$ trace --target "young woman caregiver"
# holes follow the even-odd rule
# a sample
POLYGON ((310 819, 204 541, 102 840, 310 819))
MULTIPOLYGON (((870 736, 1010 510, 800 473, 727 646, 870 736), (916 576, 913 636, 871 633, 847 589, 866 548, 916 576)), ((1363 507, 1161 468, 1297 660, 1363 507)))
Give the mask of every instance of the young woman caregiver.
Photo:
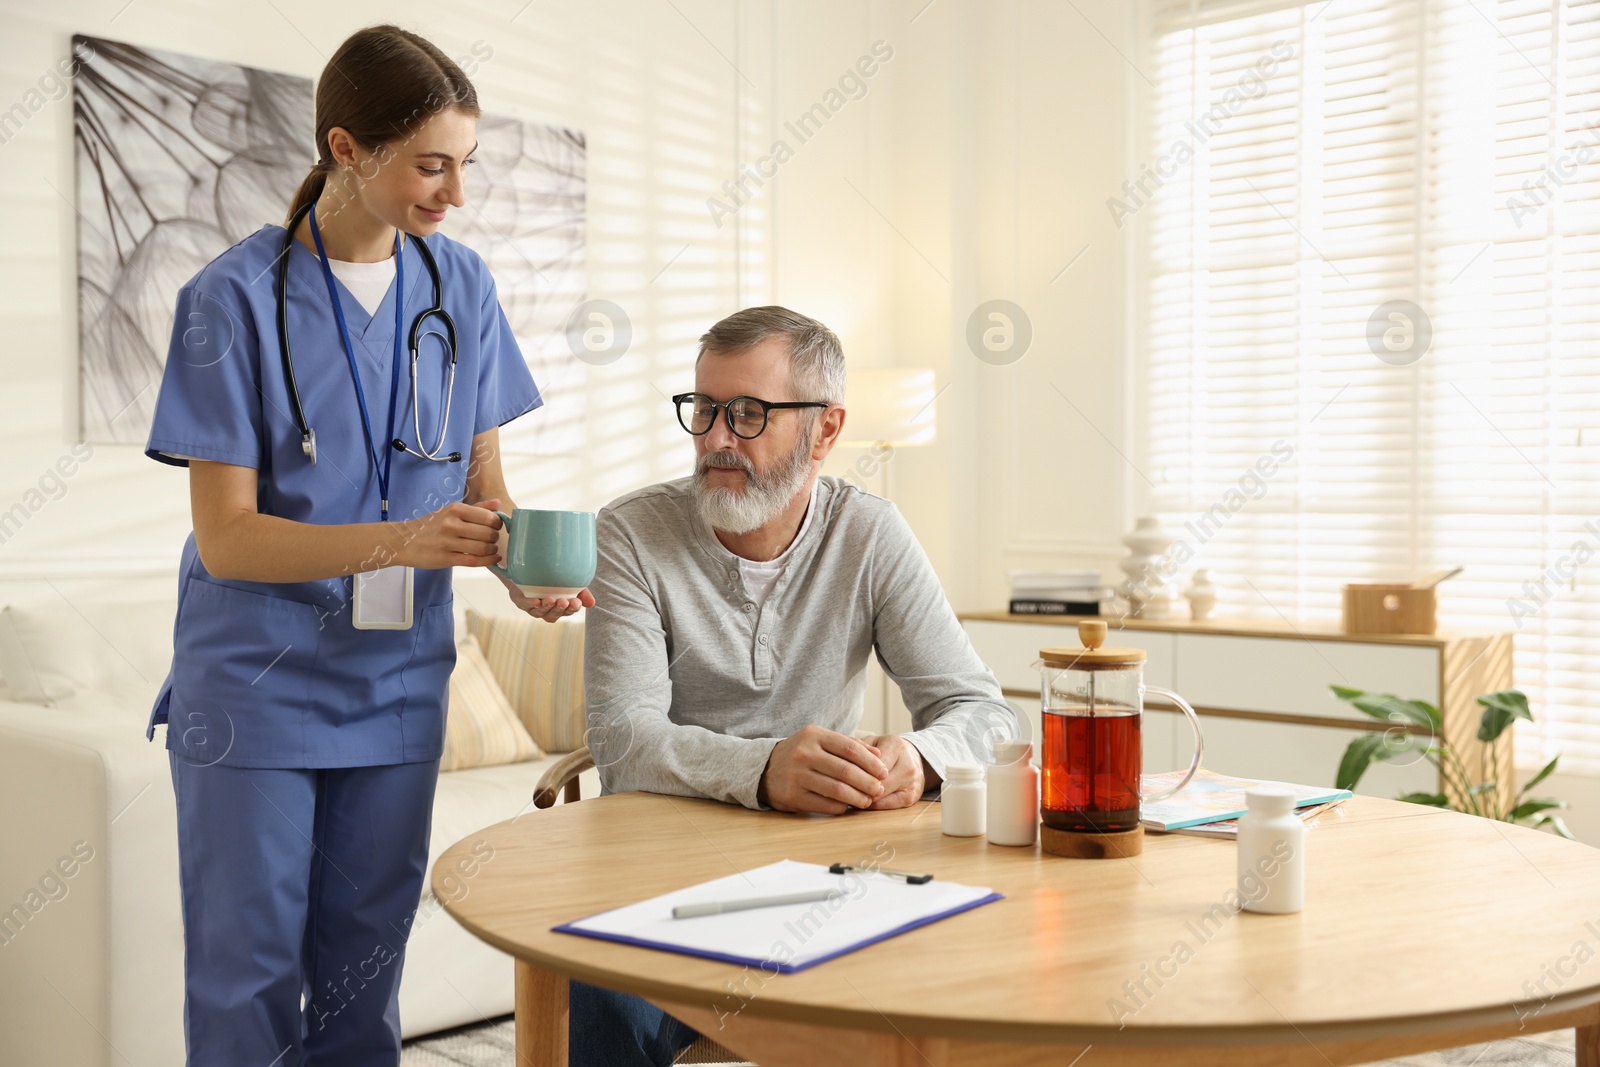
MULTIPOLYGON (((450 670, 454 662, 451 568, 497 562, 500 509, 513 507, 501 475, 497 428, 542 403, 480 257, 435 231, 450 207, 464 205, 463 177, 476 145, 477 94, 460 68, 427 40, 389 25, 360 30, 336 51, 317 84, 315 116, 318 159, 296 196, 287 228, 267 225, 218 256, 183 287, 146 455, 188 469, 194 531, 183 546, 173 667, 157 699, 147 736, 163 721, 177 804, 186 981, 185 1022, 189 1064, 395 1066, 401 1054, 397 994, 406 940, 422 890, 450 670)), ((506 582, 516 607, 551 621, 594 602, 586 590, 575 600, 531 601, 506 582)))

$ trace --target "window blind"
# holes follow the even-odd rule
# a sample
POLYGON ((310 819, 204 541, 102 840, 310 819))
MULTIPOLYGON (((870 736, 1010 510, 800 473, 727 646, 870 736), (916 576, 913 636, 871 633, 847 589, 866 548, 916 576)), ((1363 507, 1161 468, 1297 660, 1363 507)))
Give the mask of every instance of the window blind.
POLYGON ((1600 4, 1570 0, 1342 0, 1301 4, 1263 0, 1150 0, 1145 164, 1108 206, 1116 221, 1136 224, 1142 247, 1139 462, 1153 486, 1150 503, 1199 566, 1212 567, 1238 614, 1309 621, 1337 620, 1343 582, 1408 580, 1445 565, 1466 564, 1465 574, 1439 587, 1442 627, 1516 630, 1515 683, 1529 694, 1538 722, 1518 725, 1518 762, 1530 766, 1563 752, 1563 770, 1600 775, 1600 405, 1600 4))

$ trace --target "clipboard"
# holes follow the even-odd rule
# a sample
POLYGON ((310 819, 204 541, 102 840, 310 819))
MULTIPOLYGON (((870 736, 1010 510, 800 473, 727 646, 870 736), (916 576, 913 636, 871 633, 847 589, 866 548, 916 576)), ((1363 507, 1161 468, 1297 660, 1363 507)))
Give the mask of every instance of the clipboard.
POLYGON ((925 884, 908 884, 900 879, 862 870, 833 874, 824 866, 784 860, 555 926, 553 931, 753 967, 772 973, 793 973, 1003 898, 991 889, 935 880, 925 884), (752 896, 837 889, 841 895, 829 901, 774 906, 687 919, 673 919, 670 912, 677 905, 752 896))

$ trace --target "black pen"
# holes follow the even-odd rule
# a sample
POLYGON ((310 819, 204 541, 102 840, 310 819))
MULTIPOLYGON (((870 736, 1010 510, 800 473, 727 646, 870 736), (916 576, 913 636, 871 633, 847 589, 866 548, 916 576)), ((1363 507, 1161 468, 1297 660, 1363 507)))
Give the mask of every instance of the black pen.
POLYGON ((921 874, 907 871, 880 867, 862 866, 840 863, 834 863, 829 868, 830 873, 839 874, 858 871, 870 873, 874 872, 888 876, 901 879, 908 884, 925 884, 933 880, 934 876, 930 873, 921 874))

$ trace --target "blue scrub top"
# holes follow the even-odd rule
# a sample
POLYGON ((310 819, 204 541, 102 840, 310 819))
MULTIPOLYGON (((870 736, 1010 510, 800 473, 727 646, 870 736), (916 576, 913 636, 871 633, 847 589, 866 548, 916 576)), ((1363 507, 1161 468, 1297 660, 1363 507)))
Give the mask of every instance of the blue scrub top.
MULTIPOLYGON (((147 733, 167 722, 166 748, 197 762, 246 767, 342 767, 426 761, 441 755, 448 681, 455 660, 451 568, 415 570, 413 626, 406 630, 357 630, 350 624, 351 577, 288 584, 219 579, 204 569, 191 531, 182 551, 172 667, 156 699, 147 733)), ((164 452, 257 469, 259 513, 326 525, 380 521, 377 473, 363 430, 351 372, 316 254, 294 240, 288 258, 288 322, 297 381, 307 420, 316 432, 317 465, 303 454, 276 337, 276 267, 286 230, 269 224, 221 254, 182 287, 146 455, 180 467, 189 463, 164 452)), ((458 364, 444 452, 460 451, 460 463, 437 463, 396 452, 391 465, 390 520, 409 520, 464 498, 473 436, 521 416, 543 403, 479 255, 457 242, 436 234, 426 240, 438 263, 445 308, 457 324, 458 364)), ((337 282, 381 459, 390 398, 395 285, 372 316, 337 282)), ((423 444, 431 448, 437 438, 447 366, 441 343, 424 340, 417 372, 423 444)), ((409 236, 404 248, 404 330, 435 301, 431 278, 409 236)), ((409 367, 402 363, 395 433, 415 449, 409 367)))

